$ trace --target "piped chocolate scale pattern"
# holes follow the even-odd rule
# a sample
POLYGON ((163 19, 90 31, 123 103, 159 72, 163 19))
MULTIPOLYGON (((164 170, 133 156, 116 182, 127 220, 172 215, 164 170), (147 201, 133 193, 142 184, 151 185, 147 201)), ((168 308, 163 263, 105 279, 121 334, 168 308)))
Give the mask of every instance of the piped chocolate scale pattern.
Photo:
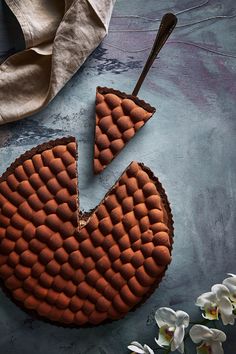
POLYGON ((94 170, 95 174, 100 173, 114 158, 123 148, 125 145, 136 133, 151 117, 156 110, 148 104, 134 96, 123 93, 117 90, 106 88, 98 87, 96 94, 96 119, 95 134, 94 157, 94 170))
POLYGON ((36 311, 39 316, 58 323, 72 325, 98 324, 106 320, 120 319, 130 310, 145 299, 153 291, 160 281, 171 259, 172 233, 172 217, 165 193, 157 179, 141 164, 134 162, 130 165, 104 199, 86 220, 79 214, 78 205, 77 168, 76 163, 77 147, 74 138, 66 138, 39 146, 21 156, 4 174, 0 180, 0 276, 8 293, 24 308, 36 311), (80 227, 80 221, 86 223, 80 227))

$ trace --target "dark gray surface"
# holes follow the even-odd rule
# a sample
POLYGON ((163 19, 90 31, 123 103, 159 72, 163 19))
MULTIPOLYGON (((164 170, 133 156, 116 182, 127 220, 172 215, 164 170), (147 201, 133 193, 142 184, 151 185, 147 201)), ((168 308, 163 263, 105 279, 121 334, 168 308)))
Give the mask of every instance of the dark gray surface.
MULTIPOLYGON (((172 262, 161 285, 146 303, 120 321, 92 328, 64 329, 32 319, 0 293, 0 354, 29 354, 33 352, 41 354, 108 354, 127 353, 126 346, 135 339, 155 347, 153 337, 158 333, 153 319, 154 311, 161 305, 189 311, 193 321, 200 319, 200 311, 193 305, 197 296, 210 289, 211 285, 224 279, 227 272, 236 273, 235 208, 236 167, 235 160, 235 139, 236 57, 236 18, 218 18, 187 26, 177 28, 171 39, 162 51, 159 59, 154 65, 139 95, 157 108, 157 113, 126 148, 100 176, 95 177, 92 173, 92 162, 95 86, 100 85, 110 86, 131 93, 149 51, 140 49, 151 47, 156 32, 118 32, 125 29, 139 29, 144 30, 157 28, 159 23, 139 18, 121 18, 117 16, 134 14, 154 18, 161 17, 166 10, 176 12, 202 3, 198 1, 178 0, 167 1, 145 0, 117 0, 108 36, 56 98, 44 111, 22 121, 0 127, 0 174, 4 171, 14 159, 26 150, 42 142, 69 134, 75 135, 79 142, 79 175, 81 208, 88 210, 96 205, 126 167, 133 160, 142 161, 154 171, 164 185, 171 203, 175 222, 175 239, 172 262), (194 46, 189 43, 194 43, 217 53, 194 46)), ((233 15, 236 9, 234 0, 220 1, 212 0, 198 8, 179 14, 179 26, 219 15, 233 15)), ((236 326, 227 326, 225 330, 229 338, 224 346, 226 354, 234 354, 236 350, 236 326)))

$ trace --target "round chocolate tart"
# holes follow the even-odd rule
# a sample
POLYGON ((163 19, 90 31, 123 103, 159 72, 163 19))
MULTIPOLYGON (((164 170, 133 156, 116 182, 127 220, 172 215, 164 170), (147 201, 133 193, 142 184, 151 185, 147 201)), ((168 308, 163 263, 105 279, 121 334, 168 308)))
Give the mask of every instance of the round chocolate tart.
POLYGON ((3 286, 16 302, 26 309, 32 310, 45 319, 61 324, 74 325, 98 324, 106 320, 120 319, 129 311, 145 300, 159 284, 171 259, 170 253, 172 247, 173 225, 172 216, 166 195, 159 181, 143 164, 132 162, 98 206, 89 214, 84 215, 79 212, 77 176, 77 146, 74 137, 69 137, 43 144, 24 154, 11 165, 0 179, 0 276, 3 286))

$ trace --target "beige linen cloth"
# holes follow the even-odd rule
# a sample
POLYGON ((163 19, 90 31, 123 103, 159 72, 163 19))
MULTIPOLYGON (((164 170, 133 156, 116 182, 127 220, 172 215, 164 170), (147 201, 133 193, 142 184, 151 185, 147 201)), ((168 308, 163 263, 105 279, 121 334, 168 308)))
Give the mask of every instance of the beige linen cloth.
POLYGON ((0 124, 18 120, 37 112, 47 105, 84 62, 88 56, 98 45, 107 33, 110 19, 115 0, 4 0, 16 17, 22 29, 25 40, 26 49, 9 57, 5 62, 0 65, 0 124))

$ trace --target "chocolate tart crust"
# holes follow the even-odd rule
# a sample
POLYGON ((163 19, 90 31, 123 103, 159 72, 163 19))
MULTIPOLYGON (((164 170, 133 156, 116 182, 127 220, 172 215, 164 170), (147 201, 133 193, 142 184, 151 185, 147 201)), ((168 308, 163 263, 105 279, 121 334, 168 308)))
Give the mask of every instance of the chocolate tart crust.
POLYGON ((133 100, 136 104, 144 109, 149 112, 153 114, 156 112, 156 108, 151 106, 150 104, 139 98, 138 97, 131 94, 127 94, 124 92, 111 88, 98 86, 97 88, 97 92, 101 93, 99 94, 104 94, 111 93, 116 95, 120 97, 121 98, 125 99, 125 98, 133 100))
MULTIPOLYGON (((71 142, 75 142, 77 147, 76 139, 72 136, 68 136, 68 137, 59 138, 55 140, 51 140, 47 142, 41 144, 29 150, 24 153, 13 162, 12 163, 0 177, 0 183, 6 179, 15 169, 17 167, 22 164, 25 160, 30 159, 36 154, 40 154, 44 151, 48 149, 50 149, 58 145, 65 145, 71 142)), ((78 153, 78 148, 77 150, 77 155, 78 153)))

